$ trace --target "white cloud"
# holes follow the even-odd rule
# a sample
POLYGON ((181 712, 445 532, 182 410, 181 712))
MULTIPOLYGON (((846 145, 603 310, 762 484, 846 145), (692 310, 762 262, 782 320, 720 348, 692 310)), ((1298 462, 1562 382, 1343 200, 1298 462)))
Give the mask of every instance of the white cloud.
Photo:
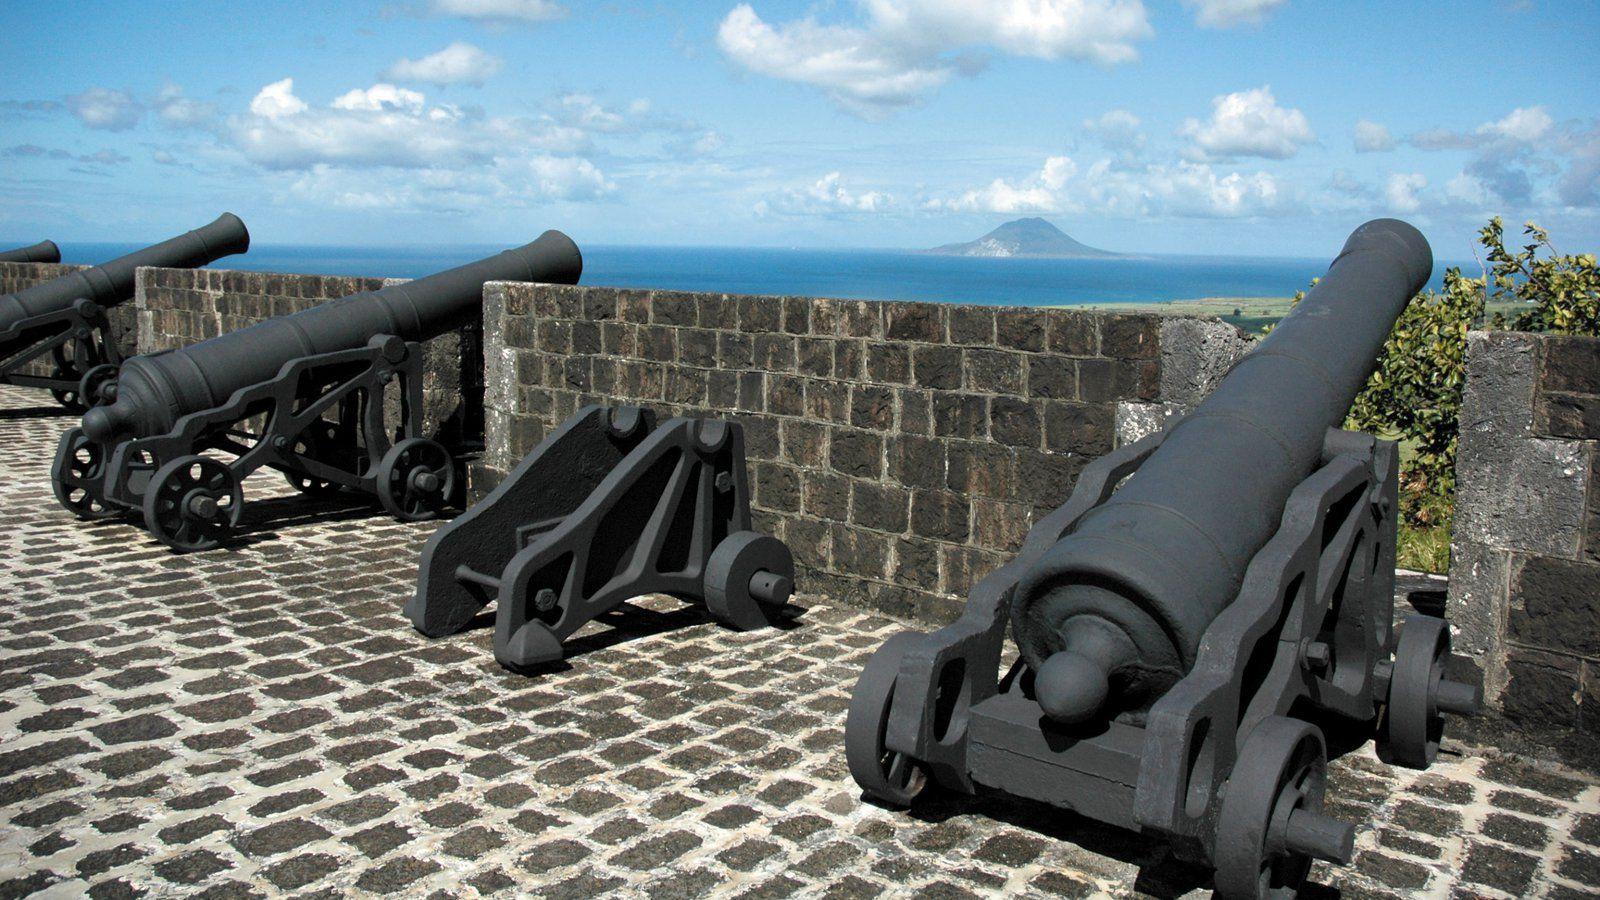
POLYGON ((1354 147, 1357 153, 1384 152, 1394 149, 1396 142, 1388 128, 1381 124, 1360 119, 1354 127, 1353 134, 1354 147))
POLYGON ((468 84, 480 86, 504 68, 502 60, 469 43, 457 41, 437 52, 417 59, 401 58, 387 69, 383 77, 397 81, 432 83, 437 85, 468 84))
POLYGON ((958 74, 975 74, 982 60, 961 52, 991 48, 1006 54, 1047 59, 1069 58, 1107 64, 1133 61, 1138 56, 1133 44, 1152 35, 1141 0, 857 0, 867 19, 861 25, 824 25, 809 17, 774 26, 765 21, 747 2, 732 9, 719 25, 717 43, 727 57, 754 73, 816 87, 850 111, 870 116, 919 100, 958 74))
POLYGON ((1280 107, 1268 86, 1218 96, 1213 99, 1211 119, 1203 123, 1196 119, 1187 119, 1179 133, 1192 139, 1191 155, 1200 160, 1240 157, 1258 157, 1281 159, 1293 156, 1301 146, 1313 142, 1315 137, 1304 114, 1296 109, 1280 107))
POLYGON ((1430 128, 1411 135, 1410 142, 1421 150, 1473 149, 1498 144, 1507 146, 1535 144, 1549 136, 1556 123, 1543 106, 1515 108, 1501 119, 1480 125, 1472 132, 1459 132, 1446 128, 1430 128))
POLYGON ((1492 194, 1478 178, 1466 172, 1460 172, 1445 185, 1445 196, 1452 201, 1476 209, 1481 209, 1490 205, 1495 199, 1492 194))
POLYGON ((542 123, 516 119, 487 119, 468 115, 451 105, 429 105, 422 93, 382 83, 342 94, 327 107, 313 108, 294 94, 292 78, 265 86, 250 103, 250 115, 231 121, 231 137, 235 146, 251 161, 270 169, 303 169, 319 164, 365 167, 386 166, 406 168, 456 167, 489 160, 508 147, 516 151, 571 151, 575 136, 542 123))
POLYGON ((1426 177, 1419 173, 1392 173, 1386 183, 1384 195, 1389 208, 1398 213, 1415 213, 1421 206, 1421 201, 1417 194, 1428 184, 1426 177))
POLYGON ((1141 129, 1141 121, 1136 115, 1124 109, 1113 109, 1096 118, 1083 120, 1082 125, 1085 130, 1097 136, 1101 143, 1110 149, 1133 151, 1142 148, 1146 139, 1141 129))
POLYGON ((170 83, 163 86, 157 94, 152 104, 158 118, 162 123, 174 128, 205 128, 213 124, 217 116, 217 109, 215 104, 195 100, 185 97, 181 87, 170 83))
POLYGON ((892 205, 893 199, 889 194, 878 191, 857 191, 846 187, 840 172, 830 172, 803 188, 789 188, 768 202, 764 200, 756 202, 754 210, 758 216, 774 211, 786 214, 803 215, 835 215, 843 213, 875 213, 884 211, 892 205))
POLYGON ((807 195, 825 205, 842 209, 865 212, 874 212, 879 210, 890 202, 891 198, 886 194, 875 191, 852 193, 841 182, 840 172, 830 172, 812 185, 807 191, 807 195))
POLYGON ((370 111, 399 110, 415 114, 421 112, 425 105, 425 95, 419 92, 401 88, 385 83, 378 83, 367 89, 354 89, 335 99, 331 105, 337 109, 370 111))
POLYGON ((1500 120, 1482 125, 1477 129, 1477 134, 1495 138, 1501 138, 1520 143, 1533 143, 1543 138, 1550 130, 1555 123, 1543 106, 1535 106, 1524 108, 1517 108, 1500 120))
POLYGON ((287 78, 264 86, 251 101, 249 109, 252 114, 258 117, 268 119, 276 119, 296 115, 307 110, 308 106, 293 93, 293 78, 287 78))
POLYGON ((279 183, 291 202, 337 208, 461 212, 493 206, 534 206, 545 202, 590 200, 611 193, 617 187, 594 162, 580 154, 591 147, 590 133, 549 118, 493 117, 430 101, 424 93, 385 83, 349 90, 324 106, 312 105, 296 95, 290 78, 263 87, 251 101, 248 114, 231 118, 223 135, 248 161, 269 170, 288 173, 279 183))
POLYGON ((1225 28, 1243 24, 1259 24, 1269 12, 1285 4, 1288 0, 1183 0, 1184 6, 1194 9, 1196 22, 1203 27, 1225 28))
POLYGON ((1010 214, 1028 212, 1085 212, 1131 218, 1170 216, 1201 218, 1232 218, 1279 214, 1291 208, 1290 200, 1275 177, 1265 172, 1220 174, 1204 163, 1122 165, 1106 158, 1083 168, 1067 156, 1049 157, 1040 170, 1029 178, 1014 182, 1002 178, 949 199, 935 199, 924 204, 927 209, 1010 214))
POLYGON ((81 93, 66 97, 66 106, 86 127, 116 132, 128 130, 135 126, 143 116, 144 108, 127 92, 100 87, 92 87, 81 93))
POLYGON ((554 20, 564 16, 567 10, 551 0, 434 0, 433 7, 436 12, 443 15, 470 20, 499 23, 512 22, 538 22, 554 20))

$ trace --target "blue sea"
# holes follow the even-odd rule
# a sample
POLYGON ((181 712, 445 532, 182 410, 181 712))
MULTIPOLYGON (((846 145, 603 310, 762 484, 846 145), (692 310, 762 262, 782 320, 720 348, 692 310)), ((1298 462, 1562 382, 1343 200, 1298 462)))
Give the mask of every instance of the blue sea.
MULTIPOLYGON (((1152 302, 1211 297, 1282 297, 1302 288, 1325 271, 1330 259, 1174 256, 1166 255, 1111 260, 1005 259, 939 256, 892 250, 847 250, 585 245, 582 284, 748 294, 804 295, 860 299, 892 299, 1017 306, 1152 302)), ((244 255, 219 260, 214 267, 281 272, 414 278, 479 259, 505 248, 496 246, 350 247, 259 245, 244 255)), ((135 245, 62 243, 64 262, 95 263, 136 249, 135 245)), ((1442 263, 1433 280, 1436 288, 1443 272, 1442 263)))

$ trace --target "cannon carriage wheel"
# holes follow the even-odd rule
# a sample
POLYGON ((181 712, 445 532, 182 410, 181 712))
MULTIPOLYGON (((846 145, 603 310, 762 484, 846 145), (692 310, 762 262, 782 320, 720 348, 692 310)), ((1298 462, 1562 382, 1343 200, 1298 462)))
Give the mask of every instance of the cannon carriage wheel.
POLYGON ((1326 783, 1326 748, 1321 730, 1306 721, 1273 715, 1260 721, 1249 734, 1224 789, 1215 837, 1215 885, 1218 898, 1290 898, 1295 897, 1315 857, 1347 865, 1353 853, 1354 827, 1321 813, 1326 783))
POLYGON ((1387 701, 1379 734, 1379 752, 1386 760, 1409 768, 1424 769, 1431 765, 1437 756, 1443 729, 1443 713, 1475 715, 1480 702, 1480 693, 1474 686, 1444 679, 1444 674, 1451 650, 1450 634, 1445 620, 1432 616, 1412 615, 1404 623, 1388 675, 1387 701))
POLYGON ((187 552, 214 549, 226 540, 240 520, 243 502, 239 479, 228 465, 216 459, 197 455, 187 455, 173 459, 155 472, 144 494, 143 510, 146 527, 158 540, 176 550, 187 552))
POLYGON ((376 493, 383 508, 401 521, 424 521, 436 517, 455 495, 456 475, 454 457, 441 443, 425 438, 408 438, 393 445, 374 470, 376 493))
POLYGON ((736 531, 717 543, 706 565, 704 581, 705 603, 712 616, 720 622, 739 630, 753 630, 768 626, 779 618, 793 590, 794 566, 791 552, 787 545, 775 537, 751 531, 736 531))
POLYGON ((56 463, 52 470, 52 489, 57 500, 77 517, 87 520, 105 519, 119 515, 121 510, 107 505, 92 492, 83 486, 95 482, 104 474, 105 449, 87 439, 81 427, 74 427, 63 434, 59 443, 56 463))
POLYGON ((846 757, 849 771, 867 795, 895 806, 908 807, 927 789, 928 775, 921 763, 904 754, 886 749, 885 740, 896 680, 903 657, 919 636, 912 633, 901 633, 890 638, 870 658, 852 693, 845 728, 846 757))

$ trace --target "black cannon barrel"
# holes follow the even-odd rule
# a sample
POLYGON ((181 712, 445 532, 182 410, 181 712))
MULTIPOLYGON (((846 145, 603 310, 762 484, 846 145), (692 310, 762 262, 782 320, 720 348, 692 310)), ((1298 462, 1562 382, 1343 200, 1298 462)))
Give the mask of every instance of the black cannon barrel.
POLYGON ((343 297, 291 315, 278 317, 168 353, 136 357, 124 363, 119 375, 115 403, 90 409, 82 422, 89 440, 105 443, 124 433, 142 437, 166 432, 184 414, 221 405, 235 390, 270 379, 289 361, 306 356, 362 347, 375 335, 394 335, 406 340, 426 340, 466 323, 480 307, 485 282, 506 281, 576 284, 583 266, 578 246, 562 232, 550 230, 531 243, 482 260, 406 283, 343 297))
POLYGON ((112 307, 133 297, 135 270, 140 267, 188 268, 201 266, 228 255, 245 252, 249 245, 249 234, 243 222, 232 213, 225 213, 208 225, 93 267, 79 270, 0 298, 0 333, 27 318, 67 308, 82 297, 104 307, 112 307))
POLYGON ((1318 284, 1255 350, 1239 362, 1202 404, 1172 429, 1162 444, 1107 502, 1087 513, 1017 584, 1010 618, 1017 646, 1035 672, 1035 693, 1046 714, 1061 722, 1084 722, 1102 712, 1140 710, 1192 667, 1203 631, 1236 596, 1251 558, 1275 533, 1290 492, 1317 467, 1328 428, 1339 426, 1372 370, 1396 319, 1432 274, 1432 253, 1422 234, 1404 222, 1380 218, 1358 227, 1318 284))
POLYGON ((58 263, 60 259, 60 252, 58 246, 52 240, 45 240, 33 245, 0 252, 0 262, 47 263, 58 263))

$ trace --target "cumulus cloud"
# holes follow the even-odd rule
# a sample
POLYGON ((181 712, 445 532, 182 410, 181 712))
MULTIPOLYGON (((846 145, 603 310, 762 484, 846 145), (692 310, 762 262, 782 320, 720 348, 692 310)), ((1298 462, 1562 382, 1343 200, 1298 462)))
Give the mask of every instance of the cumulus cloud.
POLYGON ((1427 184, 1427 180, 1421 173, 1391 173, 1385 186, 1384 197, 1390 209, 1398 213, 1412 213, 1421 208, 1421 201, 1418 194, 1427 184))
POLYGON ((437 85, 468 84, 480 86, 504 67, 502 60, 469 43, 457 41, 437 52, 417 59, 401 58, 386 70, 382 77, 396 81, 429 83, 437 85))
POLYGON ((160 88, 151 105, 159 121, 168 126, 181 129, 197 129, 209 127, 217 119, 217 109, 214 104, 195 100, 185 96, 181 87, 170 83, 160 88))
POLYGON ((1396 142, 1389 129, 1382 124, 1361 120, 1356 123, 1353 130, 1353 142, 1357 153, 1386 152, 1395 148, 1396 142))
POLYGON ((1190 155, 1199 160, 1253 157, 1284 159, 1295 155, 1301 146, 1313 142, 1315 137, 1304 114, 1297 109, 1280 107, 1269 86, 1217 96, 1212 100, 1212 116, 1204 122, 1193 118, 1186 120, 1179 133, 1191 139, 1190 155))
POLYGON ((249 160, 270 169, 304 169, 320 164, 354 167, 443 168, 460 167, 493 159, 503 149, 558 152, 572 149, 575 137, 536 121, 517 119, 492 119, 469 114, 450 104, 430 104, 423 93, 384 83, 345 92, 325 107, 312 107, 294 93, 292 78, 264 86, 250 102, 250 114, 232 121, 231 141, 249 160))
POLYGON ((1542 105, 1524 108, 1518 108, 1499 120, 1481 125, 1477 130, 1478 134, 1494 138, 1501 138, 1520 143, 1533 143, 1545 137, 1554 125, 1554 121, 1542 105))
POLYGON ((102 87, 92 87, 81 93, 66 97, 66 106, 86 127, 117 132, 128 130, 138 124, 144 114, 144 108, 128 92, 102 87))
POLYGON ((883 212, 892 205, 893 199, 888 193, 872 190, 857 190, 847 186, 840 172, 834 171, 824 175, 809 185, 785 190, 768 200, 758 201, 753 208, 758 216, 774 212, 789 215, 836 215, 883 212))
POLYGON ((1134 43, 1154 34, 1139 0, 858 0, 866 21, 851 25, 828 25, 809 17, 773 26, 746 3, 734 7, 718 26, 717 45, 730 60, 757 74, 816 87, 849 111, 868 116, 918 101, 959 74, 974 75, 983 65, 974 52, 991 50, 1010 55, 1049 59, 1069 58, 1110 65, 1137 59, 1134 43))
POLYGON ((439 14, 464 19, 492 23, 527 22, 541 22, 562 18, 566 13, 565 8, 551 0, 434 0, 432 9, 439 14))
POLYGON ((1245 24, 1259 24, 1273 10, 1285 4, 1288 0, 1183 0, 1183 5, 1194 10, 1196 22, 1203 27, 1224 28, 1245 24))
POLYGON ((1023 180, 996 179, 985 186, 943 199, 936 198, 925 203, 927 209, 1013 214, 1027 212, 1087 212, 1122 217, 1147 217, 1236 218, 1279 214, 1290 209, 1290 199, 1276 178, 1268 173, 1218 172, 1208 164, 1185 161, 1174 164, 1124 165, 1106 158, 1084 168, 1067 156, 1049 157, 1038 172, 1023 180))
POLYGON ((1141 120, 1134 114, 1124 109, 1113 109, 1095 118, 1083 120, 1082 125, 1086 131, 1096 136, 1103 145, 1110 149, 1124 151, 1137 151, 1144 146, 1145 136, 1141 130, 1141 120))
POLYGON ((1419 149, 1433 150, 1473 149, 1496 144, 1519 145, 1535 144, 1551 134, 1555 122, 1543 106, 1515 108, 1501 119, 1484 123, 1471 132, 1462 132, 1444 128, 1433 128, 1420 131, 1410 137, 1410 143, 1419 149))
POLYGON ((349 209, 377 208, 456 212, 480 208, 489 203, 514 205, 594 199, 614 191, 617 186, 583 152, 589 149, 589 133, 550 118, 493 117, 445 103, 431 102, 424 93, 384 82, 347 91, 323 106, 310 103, 296 95, 292 78, 264 85, 251 100, 248 113, 229 119, 224 136, 250 162, 285 175, 284 188, 296 201, 349 209))

